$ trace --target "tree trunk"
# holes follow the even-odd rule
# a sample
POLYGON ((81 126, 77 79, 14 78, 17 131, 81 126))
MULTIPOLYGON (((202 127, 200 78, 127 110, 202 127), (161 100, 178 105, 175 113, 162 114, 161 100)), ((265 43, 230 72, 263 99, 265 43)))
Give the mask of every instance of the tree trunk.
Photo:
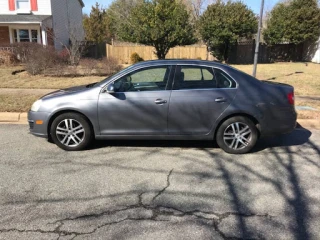
POLYGON ((163 51, 157 51, 156 49, 156 54, 158 59, 165 59, 165 55, 166 56, 163 51))
POLYGON ((168 50, 166 50, 166 48, 162 46, 155 46, 156 51, 155 52, 156 55, 158 59, 165 59, 166 56, 168 52, 168 50))
POLYGON ((229 52, 229 42, 225 42, 224 55, 224 60, 226 64, 228 62, 229 52))

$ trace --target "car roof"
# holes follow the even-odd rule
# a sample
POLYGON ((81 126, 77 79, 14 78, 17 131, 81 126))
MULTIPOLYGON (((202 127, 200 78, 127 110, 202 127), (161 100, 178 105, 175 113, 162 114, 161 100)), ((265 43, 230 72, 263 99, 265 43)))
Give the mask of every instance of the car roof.
MULTIPOLYGON (((166 59, 162 60, 153 60, 143 61, 132 65, 121 71, 124 74, 128 73, 126 72, 134 71, 141 68, 146 67, 158 66, 165 65, 177 65, 182 64, 191 65, 206 66, 215 67, 223 70, 228 72, 227 73, 234 79, 238 79, 241 75, 242 77, 240 78, 245 78, 248 80, 245 82, 252 82, 253 84, 259 82, 258 80, 247 74, 229 65, 216 61, 199 60, 195 59, 166 59)), ((107 78, 104 82, 103 80, 99 86, 103 85, 111 79, 107 78)))
POLYGON ((192 59, 165 59, 163 60, 150 60, 137 63, 136 66, 141 65, 149 65, 168 64, 187 64, 204 65, 208 65, 220 67, 224 67, 229 66, 221 63, 217 61, 211 61, 192 59))

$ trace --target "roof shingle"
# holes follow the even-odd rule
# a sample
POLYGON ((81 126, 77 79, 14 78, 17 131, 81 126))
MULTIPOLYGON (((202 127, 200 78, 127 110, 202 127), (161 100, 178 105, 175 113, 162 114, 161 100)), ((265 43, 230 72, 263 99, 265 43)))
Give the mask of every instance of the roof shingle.
POLYGON ((48 18, 52 16, 50 15, 33 15, 29 14, 31 15, 0 15, 0 23, 13 23, 26 22, 35 23, 39 23, 48 18))

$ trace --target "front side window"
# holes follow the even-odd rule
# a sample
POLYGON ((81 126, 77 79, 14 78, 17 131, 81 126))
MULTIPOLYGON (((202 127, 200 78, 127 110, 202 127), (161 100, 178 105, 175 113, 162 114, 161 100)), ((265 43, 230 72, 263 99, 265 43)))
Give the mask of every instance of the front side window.
POLYGON ((16 0, 16 6, 18 7, 15 7, 19 10, 23 9, 25 10, 29 10, 30 8, 30 4, 29 0, 16 0))
POLYGON ((160 67, 152 67, 145 69, 141 69, 133 72, 122 77, 114 82, 114 86, 115 92, 128 92, 151 91, 157 91, 166 90, 169 77, 170 69, 171 71, 171 66, 162 66, 160 67))
POLYGON ((214 73, 212 68, 210 67, 194 66, 180 66, 177 70, 175 76, 174 84, 174 88, 175 90, 184 89, 197 89, 216 88, 217 86, 214 73))

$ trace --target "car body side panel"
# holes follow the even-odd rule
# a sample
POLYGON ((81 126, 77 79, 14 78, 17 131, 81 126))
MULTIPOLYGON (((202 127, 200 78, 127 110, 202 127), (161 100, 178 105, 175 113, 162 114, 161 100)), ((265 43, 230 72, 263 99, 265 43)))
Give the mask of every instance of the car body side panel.
POLYGON ((101 135, 138 135, 167 134, 167 122, 168 106, 170 95, 170 90, 165 91, 158 91, 134 92, 116 93, 110 94, 106 92, 100 94, 99 100, 98 115, 101 132, 101 135), (161 99, 167 102, 161 105, 155 103, 156 99, 161 99))
POLYGON ((256 119, 259 124, 260 136, 265 136, 288 133, 293 130, 296 124, 296 120, 297 116, 293 105, 289 105, 287 97, 287 93, 294 89, 290 86, 286 87, 274 86, 269 86, 259 81, 251 81, 247 78, 241 78, 243 77, 240 73, 237 79, 240 86, 234 101, 219 118, 215 124, 211 132, 214 134, 216 127, 220 124, 222 120, 236 114, 243 114, 248 115, 256 119))
POLYGON ((202 90, 174 90, 171 94, 168 117, 168 130, 170 135, 208 135, 213 125, 221 114, 232 102, 236 93, 237 89, 206 89, 202 90), (217 102, 214 100, 221 98, 227 100, 224 102, 217 102))

